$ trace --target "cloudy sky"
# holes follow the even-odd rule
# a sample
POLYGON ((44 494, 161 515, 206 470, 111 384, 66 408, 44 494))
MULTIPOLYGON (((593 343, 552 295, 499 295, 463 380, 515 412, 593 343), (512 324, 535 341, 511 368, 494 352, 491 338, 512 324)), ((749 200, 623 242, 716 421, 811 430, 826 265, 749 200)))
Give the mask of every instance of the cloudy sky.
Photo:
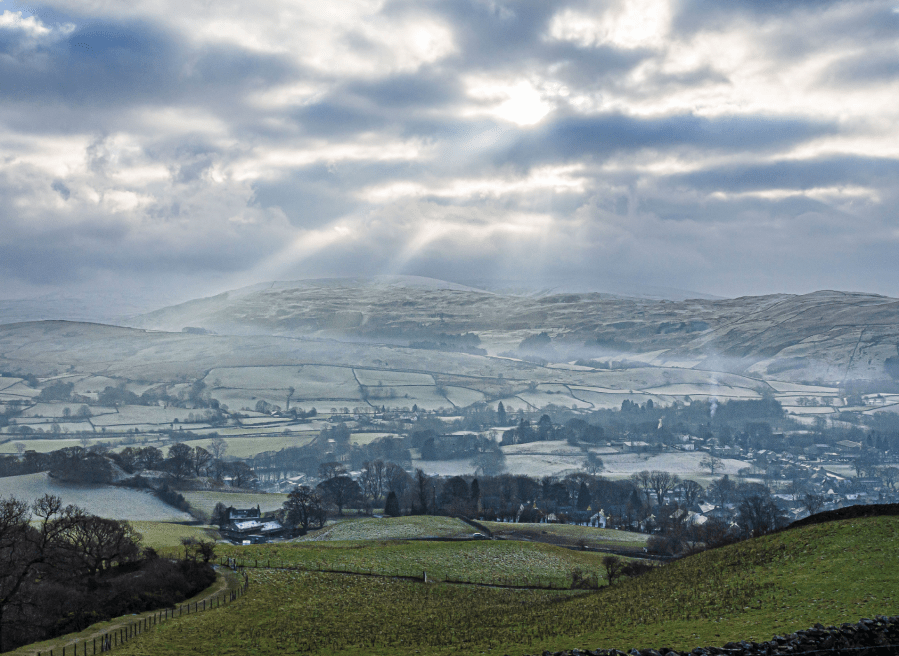
POLYGON ((461 281, 494 280, 600 289, 639 285, 675 287, 723 296, 830 289, 869 291, 899 296, 899 10, 898 1, 702 0, 559 1, 447 0, 269 0, 261 4, 220 0, 54 0, 38 4, 1 0, 0 22, 0 298, 66 290, 156 287, 190 297, 269 280, 396 273, 461 281))

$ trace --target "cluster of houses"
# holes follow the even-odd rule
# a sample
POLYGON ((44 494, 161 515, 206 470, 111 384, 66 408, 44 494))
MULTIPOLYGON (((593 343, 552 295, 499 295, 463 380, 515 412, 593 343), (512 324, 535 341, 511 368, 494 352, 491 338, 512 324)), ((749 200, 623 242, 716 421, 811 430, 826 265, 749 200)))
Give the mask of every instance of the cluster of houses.
POLYGON ((226 516, 227 522, 220 527, 220 532, 223 537, 235 544, 245 545, 265 543, 275 538, 282 538, 293 537, 295 531, 285 526, 276 518, 263 518, 258 504, 256 508, 240 509, 229 507, 226 516))

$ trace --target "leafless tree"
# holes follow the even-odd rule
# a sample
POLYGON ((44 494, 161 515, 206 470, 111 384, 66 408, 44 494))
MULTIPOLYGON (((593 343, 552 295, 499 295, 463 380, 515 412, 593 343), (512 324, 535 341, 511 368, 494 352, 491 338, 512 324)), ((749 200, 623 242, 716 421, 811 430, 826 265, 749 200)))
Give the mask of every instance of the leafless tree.
POLYGON ((285 513, 285 521, 292 526, 300 525, 304 533, 321 517, 321 510, 323 506, 323 501, 318 491, 305 485, 296 487, 289 495, 283 506, 285 513))
POLYGON ((698 482, 688 479, 681 481, 680 488, 686 507, 692 507, 698 500, 704 491, 702 487, 698 482))
POLYGON ((710 476, 714 476, 716 472, 720 471, 723 467, 723 461, 720 459, 710 454, 706 454, 700 461, 699 466, 704 469, 708 470, 710 476))
POLYGON ((737 522, 746 534, 752 537, 758 537, 780 527, 786 523, 786 518, 769 495, 751 495, 744 498, 740 503, 738 510, 737 522))
POLYGON ((361 472, 360 481, 363 489, 363 493, 365 497, 375 501, 379 500, 383 494, 386 472, 386 465, 383 460, 377 459, 377 460, 364 462, 361 472))
POLYGON ((656 496, 657 504, 662 507, 664 501, 664 497, 666 493, 674 489, 680 484, 680 480, 678 476, 666 471, 655 470, 650 473, 649 480, 649 489, 653 491, 656 496))
POLYGON ((255 487, 258 477, 251 467, 245 462, 241 461, 237 461, 228 464, 227 471, 231 477, 231 483, 232 487, 242 488, 255 487))
POLYGON ((897 481, 899 481, 899 468, 892 466, 878 468, 878 473, 884 482, 891 490, 895 490, 897 481))
POLYGON ((332 461, 330 462, 324 462, 320 464, 318 474, 320 480, 324 481, 347 473, 345 466, 341 462, 332 461))
POLYGON ((210 442, 207 449, 214 459, 219 460, 225 457, 228 449, 228 444, 226 440, 220 436, 215 436, 210 442))
POLYGON ((825 499, 823 495, 807 492, 801 497, 801 500, 803 505, 809 513, 811 515, 816 514, 823 507, 825 499))
POLYGON ((590 452, 585 459, 583 467, 586 471, 593 476, 595 476, 604 469, 604 464, 602 458, 595 453, 590 452))
POLYGON ((623 574, 624 562, 618 557, 613 555, 609 555, 602 558, 602 563, 606 571, 606 577, 610 586, 623 574))
POLYGON ((642 471, 632 474, 630 480, 643 492, 646 499, 649 500, 650 484, 650 473, 647 469, 642 471))
POLYGON ((136 561, 139 557, 139 542, 142 536, 134 530, 130 523, 94 516, 78 509, 67 514, 68 528, 62 536, 60 549, 67 554, 73 570, 84 570, 89 576, 93 576, 115 564, 136 561))
POLYGON ((200 476, 206 467, 209 465, 213 458, 212 454, 204 448, 198 446, 193 448, 191 456, 191 465, 195 476, 200 476))
POLYGON ((322 482, 316 488, 321 494, 324 499, 338 507, 338 514, 342 516, 343 507, 349 506, 362 500, 362 490, 358 483, 348 475, 339 475, 322 482))

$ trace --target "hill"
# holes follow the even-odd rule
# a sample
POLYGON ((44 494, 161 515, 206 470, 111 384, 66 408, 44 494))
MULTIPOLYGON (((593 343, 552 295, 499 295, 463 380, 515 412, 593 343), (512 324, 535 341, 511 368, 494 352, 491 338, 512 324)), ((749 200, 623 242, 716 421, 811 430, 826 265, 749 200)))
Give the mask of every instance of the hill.
POLYGON ((899 334, 899 300, 872 294, 822 291, 804 295, 775 295, 718 300, 692 299, 677 302, 594 293, 527 295, 502 294, 437 281, 378 279, 334 279, 271 283, 191 301, 132 318, 130 326, 175 332, 187 328, 199 328, 223 334, 301 336, 402 345, 427 344, 452 349, 457 347, 448 336, 476 333, 489 354, 515 350, 525 338, 546 331, 553 342, 539 355, 550 360, 635 357, 652 364, 684 366, 760 376, 774 376, 788 381, 887 379, 883 361, 895 355, 899 334))
MULTIPOLYGON (((820 624, 835 624, 894 611, 899 583, 899 518, 890 516, 844 520, 802 527, 693 556, 595 592, 526 591, 415 582, 387 578, 251 568, 250 593, 234 606, 169 622, 126 646, 122 654, 240 654, 244 653, 431 654, 473 653, 516 654, 577 648, 669 647, 682 650, 743 640, 765 640, 820 624)), ((329 543, 322 549, 352 549, 352 543, 329 543)), ((377 553, 369 550, 368 560, 377 568, 377 553)), ((427 543, 408 543, 420 552, 427 543)))

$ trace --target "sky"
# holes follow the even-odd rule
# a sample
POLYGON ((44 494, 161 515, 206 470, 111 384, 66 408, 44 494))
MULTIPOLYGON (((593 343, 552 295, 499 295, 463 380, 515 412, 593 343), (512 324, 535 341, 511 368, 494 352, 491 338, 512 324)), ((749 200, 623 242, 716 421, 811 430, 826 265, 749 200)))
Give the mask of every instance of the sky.
POLYGON ((271 280, 403 274, 465 282, 511 281, 530 286, 613 291, 623 286, 663 286, 725 297, 838 288, 899 296, 899 3, 878 1, 742 0, 519 1, 481 0, 268 0, 261 4, 223 0, 56 0, 35 4, 0 0, 0 298, 84 293, 162 293, 183 299, 271 280))

